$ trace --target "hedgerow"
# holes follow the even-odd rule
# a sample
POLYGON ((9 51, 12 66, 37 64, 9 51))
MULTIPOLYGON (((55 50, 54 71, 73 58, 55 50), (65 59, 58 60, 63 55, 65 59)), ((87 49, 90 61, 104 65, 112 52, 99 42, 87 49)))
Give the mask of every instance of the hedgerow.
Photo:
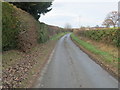
POLYGON ((29 51, 32 48, 38 43, 43 43, 49 40, 49 38, 56 34, 57 34, 64 31, 63 29, 55 26, 51 26, 44 23, 42 23, 34 19, 33 16, 26 12, 18 8, 13 5, 12 5, 7 2, 3 2, 2 7, 2 27, 3 25, 2 30, 2 49, 3 51, 7 51, 12 49, 16 49, 21 50, 25 52, 29 51))
POLYGON ((120 32, 118 29, 105 29, 101 30, 102 29, 98 30, 90 30, 84 31, 86 30, 80 31, 79 30, 79 35, 85 37, 86 37, 99 42, 99 41, 110 44, 118 46, 120 46, 120 42, 119 38, 120 32))
POLYGON ((18 20, 15 16, 14 14, 15 10, 14 11, 13 5, 9 4, 5 2, 3 3, 2 4, 2 48, 5 52, 5 50, 9 50, 15 48, 17 48, 17 37, 19 30, 18 26, 19 24, 18 20))
POLYGON ((46 24, 38 22, 38 31, 37 29, 38 37, 38 43, 43 43, 47 41, 48 39, 49 41, 49 37, 48 26, 46 24))

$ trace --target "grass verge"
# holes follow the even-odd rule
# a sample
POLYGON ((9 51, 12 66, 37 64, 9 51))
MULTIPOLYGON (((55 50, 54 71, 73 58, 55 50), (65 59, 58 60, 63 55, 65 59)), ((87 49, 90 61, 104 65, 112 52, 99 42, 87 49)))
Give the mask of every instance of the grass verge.
POLYGON ((50 38, 50 40, 57 40, 61 37, 68 33, 69 32, 63 32, 65 33, 60 33, 55 35, 50 38))
POLYGON ((105 68, 103 69, 105 69, 111 73, 111 74, 117 78, 118 78, 118 57, 115 57, 111 54, 107 52, 103 51, 99 49, 95 46, 90 43, 83 41, 85 40, 80 40, 79 37, 78 37, 73 34, 71 34, 71 37, 74 42, 86 53, 94 60, 99 64, 105 68))

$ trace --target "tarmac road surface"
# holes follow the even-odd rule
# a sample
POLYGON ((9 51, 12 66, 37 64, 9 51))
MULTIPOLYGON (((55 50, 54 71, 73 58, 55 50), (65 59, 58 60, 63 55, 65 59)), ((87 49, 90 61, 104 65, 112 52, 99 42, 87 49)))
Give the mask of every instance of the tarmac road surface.
POLYGON ((118 81, 114 78, 106 71, 97 64, 86 54, 82 51, 72 42, 70 38, 70 34, 67 34, 61 38, 58 42, 56 46, 53 54, 50 59, 50 61, 46 66, 42 72, 42 73, 35 86, 35 88, 118 88, 118 81))

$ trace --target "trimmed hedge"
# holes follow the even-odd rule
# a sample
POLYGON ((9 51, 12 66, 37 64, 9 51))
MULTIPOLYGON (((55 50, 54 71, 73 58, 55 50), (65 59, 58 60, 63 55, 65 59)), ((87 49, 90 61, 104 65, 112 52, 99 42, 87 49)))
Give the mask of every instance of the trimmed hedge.
POLYGON ((79 34, 81 36, 86 37, 99 42, 100 41, 114 45, 119 46, 120 46, 120 41, 118 36, 120 35, 120 30, 116 29, 106 29, 102 30, 91 30, 83 31, 79 31, 78 35, 79 34))

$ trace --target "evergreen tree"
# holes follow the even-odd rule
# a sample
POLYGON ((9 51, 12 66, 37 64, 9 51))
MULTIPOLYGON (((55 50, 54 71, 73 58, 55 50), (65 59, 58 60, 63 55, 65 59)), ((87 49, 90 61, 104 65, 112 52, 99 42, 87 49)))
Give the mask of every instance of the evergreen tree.
POLYGON ((52 8, 49 9, 49 8, 52 4, 52 2, 9 2, 15 5, 19 8, 21 8, 21 9, 26 11, 31 14, 34 18, 38 20, 39 19, 41 14, 44 14, 50 11, 52 8))

